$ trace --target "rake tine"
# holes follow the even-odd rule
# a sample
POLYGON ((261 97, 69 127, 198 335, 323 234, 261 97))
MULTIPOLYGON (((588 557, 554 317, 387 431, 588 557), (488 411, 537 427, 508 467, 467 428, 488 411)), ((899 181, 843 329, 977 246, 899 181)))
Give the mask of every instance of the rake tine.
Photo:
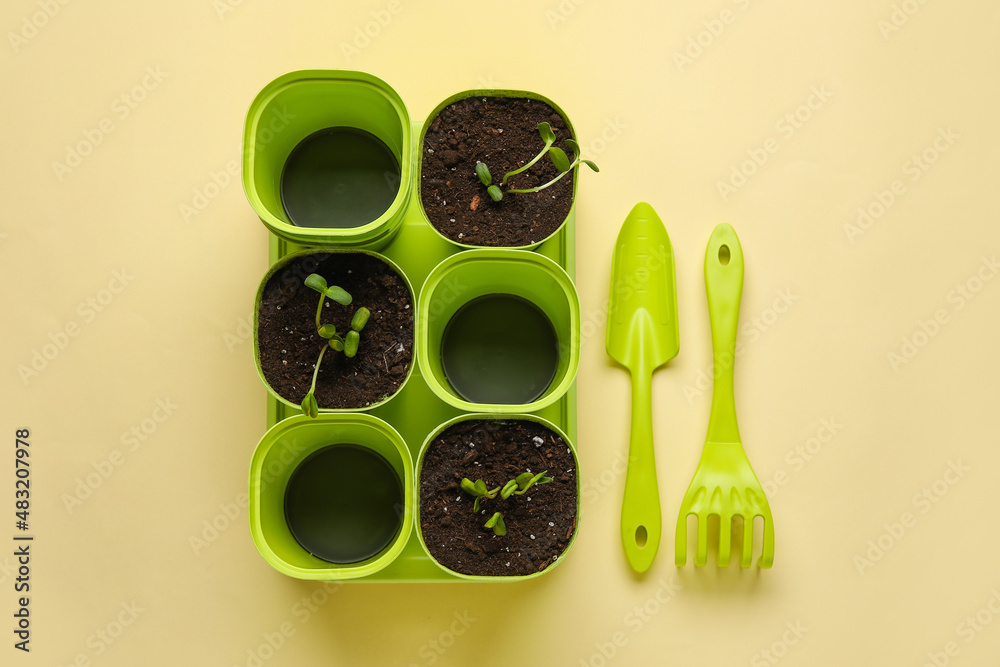
POLYGON ((687 520, 689 515, 683 513, 679 518, 677 523, 675 537, 675 566, 682 567, 686 564, 687 548, 687 520))
POLYGON ((752 566, 753 546, 753 535, 754 529, 752 516, 743 515, 743 548, 741 556, 741 567, 748 568, 752 566))
POLYGON ((708 550, 707 541, 708 536, 707 523, 707 514, 703 512, 698 514, 698 540, 696 558, 696 566, 705 566, 707 563, 707 554, 708 550))
POLYGON ((763 549, 762 554, 758 562, 759 567, 766 569, 772 567, 774 554, 774 541, 773 522, 764 517, 763 536, 763 549))
POLYGON ((724 514, 720 516, 720 531, 717 562, 720 567, 728 567, 731 560, 731 545, 732 519, 731 515, 724 514))

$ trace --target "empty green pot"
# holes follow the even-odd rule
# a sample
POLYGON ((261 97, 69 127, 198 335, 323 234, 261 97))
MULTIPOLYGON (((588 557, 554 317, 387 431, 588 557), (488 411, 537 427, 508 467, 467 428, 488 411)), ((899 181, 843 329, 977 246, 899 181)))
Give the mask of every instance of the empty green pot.
POLYGON ((347 70, 302 70, 288 73, 269 83, 251 103, 244 126, 242 176, 247 199, 271 233, 287 240, 306 245, 335 245, 375 248, 388 244, 400 227, 411 196, 412 153, 410 120, 405 106, 398 94, 385 82, 371 74, 347 70), (282 204, 281 181, 283 170, 293 149, 304 139, 321 130, 335 127, 355 128, 374 135, 391 151, 400 168, 398 190, 389 208, 377 218, 356 227, 300 227, 291 222, 282 204))
MULTIPOLYGON (((417 327, 417 356, 422 376, 434 394, 450 405, 468 412, 499 413, 533 412, 552 404, 564 395, 574 380, 579 364, 580 342, 580 308, 578 295, 572 280, 565 270, 549 258, 530 251, 503 249, 479 249, 454 254, 438 264, 427 277, 418 300, 417 327), (493 295, 509 295, 529 301, 549 319, 555 334, 557 354, 554 376, 542 393, 531 402, 513 403, 474 402, 464 398, 448 379, 442 356, 442 346, 449 323, 462 307, 477 299, 493 295)), ((482 376, 482 382, 490 383, 490 376, 482 376)))
POLYGON ((391 563, 403 549, 412 530, 414 478, 411 455, 401 436, 387 423, 373 416, 360 414, 323 414, 314 419, 300 415, 283 420, 267 431, 257 446, 251 461, 249 492, 249 513, 251 533, 256 547, 263 558, 278 571, 295 578, 314 580, 339 580, 363 577, 377 572, 391 563), (397 534, 383 551, 368 560, 347 564, 335 564, 316 557, 301 546, 289 529, 284 509, 285 492, 292 474, 300 463, 312 454, 329 445, 350 444, 370 449, 384 458, 397 474, 402 486, 403 507, 393 507, 400 517, 401 525, 397 534))

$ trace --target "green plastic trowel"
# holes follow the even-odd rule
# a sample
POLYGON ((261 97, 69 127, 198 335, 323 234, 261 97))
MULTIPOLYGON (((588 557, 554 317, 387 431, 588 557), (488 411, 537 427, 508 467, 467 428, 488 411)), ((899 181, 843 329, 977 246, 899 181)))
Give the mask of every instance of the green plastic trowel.
POLYGON ((674 259, 671 243, 662 221, 648 203, 638 203, 628 215, 620 231, 613 254, 606 349, 609 355, 630 371, 632 384, 632 408, 629 455, 621 519, 621 531, 624 549, 631 567, 638 572, 645 572, 655 559, 661 536, 661 515, 653 443, 651 383, 653 371, 677 355, 679 344, 674 259))

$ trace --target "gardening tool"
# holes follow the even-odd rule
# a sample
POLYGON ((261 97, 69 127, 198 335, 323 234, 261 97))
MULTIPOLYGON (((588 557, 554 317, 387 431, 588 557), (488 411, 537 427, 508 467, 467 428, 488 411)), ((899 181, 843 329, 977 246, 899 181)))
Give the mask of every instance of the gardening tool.
POLYGON ((753 524, 756 517, 763 517, 763 548, 758 564, 761 568, 771 568, 774 554, 773 522, 768 502, 748 460, 740 439, 735 409, 733 384, 736 338, 744 271, 744 260, 739 240, 732 226, 724 223, 716 227, 709 241, 705 261, 705 277, 713 344, 713 391, 708 432, 699 464, 681 506, 676 529, 675 560, 677 567, 686 564, 688 515, 695 514, 698 521, 696 566, 707 564, 707 520, 710 515, 718 515, 720 528, 717 562, 719 566, 728 566, 731 558, 732 519, 742 518, 743 536, 741 566, 750 567, 753 555, 753 524))
POLYGON ((661 532, 661 516, 653 444, 651 380, 654 370, 677 355, 679 343, 674 260, 671 243, 663 223, 648 203, 638 203, 628 215, 619 233, 613 255, 606 348, 609 355, 630 371, 632 384, 632 411, 629 452, 621 521, 621 535, 627 558, 634 571, 644 572, 650 567, 658 549, 661 532))

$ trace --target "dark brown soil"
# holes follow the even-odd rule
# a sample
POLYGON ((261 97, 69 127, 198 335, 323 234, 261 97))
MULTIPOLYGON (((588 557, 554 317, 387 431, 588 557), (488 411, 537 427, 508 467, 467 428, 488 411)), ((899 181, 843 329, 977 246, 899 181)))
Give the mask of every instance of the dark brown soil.
POLYGON ((520 576, 543 570, 554 562, 565 550, 576 528, 577 496, 577 473, 574 459, 566 444, 559 436, 540 424, 525 420, 467 420, 459 423, 446 430, 428 447, 420 473, 420 526, 424 540, 433 557, 451 570, 466 574, 492 576, 520 576), (460 488, 461 478, 483 479, 490 490, 527 471, 537 473, 546 470, 555 481, 536 486, 523 495, 482 500, 479 514, 472 512, 474 498, 460 488), (503 514, 508 533, 498 537, 482 525, 497 511, 503 514))
POLYGON ((347 307, 326 298, 321 323, 333 323, 341 335, 348 331, 354 311, 363 305, 371 311, 371 317, 361 333, 359 352, 351 359, 331 349, 326 352, 318 375, 315 395, 320 408, 358 408, 366 406, 396 392, 406 377, 412 362, 414 338, 413 298, 404 279, 378 258, 362 253, 314 253, 293 260, 269 279, 263 293, 258 315, 258 339, 261 367, 269 385, 281 396, 295 403, 300 403, 308 391, 319 352, 326 343, 316 332, 315 316, 320 294, 305 286, 303 281, 311 272, 322 275, 329 285, 339 285, 352 295, 354 301, 347 307))
MULTIPOLYGON (((537 193, 505 194, 501 202, 493 202, 475 173, 476 161, 487 163, 497 186, 505 173, 524 165, 538 154, 544 144, 537 130, 538 122, 548 122, 558 138, 555 145, 565 150, 571 161, 576 156, 565 147, 564 140, 572 137, 563 118, 549 105, 532 98, 476 97, 463 99, 445 107, 431 123, 423 143, 420 193, 422 204, 431 223, 446 237, 465 244, 487 246, 521 246, 540 241, 555 231, 567 217, 572 204, 573 174, 569 174, 557 183, 537 193)), ((543 184, 560 173, 546 156, 524 173, 511 177, 507 187, 528 188, 543 184)))

